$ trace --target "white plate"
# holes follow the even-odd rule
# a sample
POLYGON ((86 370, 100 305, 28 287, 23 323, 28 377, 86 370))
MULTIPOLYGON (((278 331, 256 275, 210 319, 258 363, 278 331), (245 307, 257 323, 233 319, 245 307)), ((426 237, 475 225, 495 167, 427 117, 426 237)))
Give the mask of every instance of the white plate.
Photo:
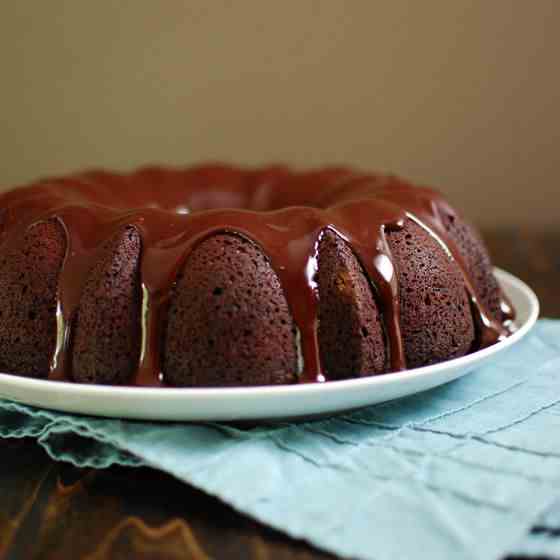
POLYGON ((319 384, 242 388, 147 388, 85 385, 32 379, 0 373, 0 396, 27 404, 61 411, 101 416, 150 420, 187 421, 281 419, 327 414, 383 402, 427 390, 460 377, 483 365, 489 363, 505 350, 520 341, 529 331, 536 321, 539 311, 539 303, 534 293, 526 284, 507 272, 496 269, 497 278, 516 309, 516 332, 500 343, 463 357, 438 364, 387 375, 319 384))

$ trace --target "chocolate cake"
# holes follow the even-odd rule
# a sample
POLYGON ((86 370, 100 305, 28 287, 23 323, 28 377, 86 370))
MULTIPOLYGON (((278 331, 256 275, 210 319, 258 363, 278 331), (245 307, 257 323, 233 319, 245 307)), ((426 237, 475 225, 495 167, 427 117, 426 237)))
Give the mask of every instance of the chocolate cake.
POLYGON ((0 195, 0 371, 29 377, 85 383, 183 387, 268 385, 327 381, 395 372, 452 359, 497 342, 506 336, 513 313, 494 277, 489 256, 477 232, 434 190, 416 187, 397 177, 356 172, 346 167, 300 172, 281 167, 246 169, 223 165, 207 165, 183 169, 148 167, 126 175, 97 170, 41 181, 0 195))

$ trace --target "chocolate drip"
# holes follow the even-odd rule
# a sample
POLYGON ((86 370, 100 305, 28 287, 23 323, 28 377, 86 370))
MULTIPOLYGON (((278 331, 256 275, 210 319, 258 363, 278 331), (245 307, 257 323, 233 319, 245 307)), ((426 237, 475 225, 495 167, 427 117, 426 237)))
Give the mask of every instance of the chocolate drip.
MULTIPOLYGON (((59 339, 49 378, 68 379, 72 318, 77 309, 87 274, 102 244, 124 226, 133 225, 140 231, 142 239, 141 261, 143 346, 138 370, 132 384, 154 386, 165 384, 160 367, 160 332, 171 288, 179 268, 196 245, 204 239, 219 232, 232 232, 244 236, 261 247, 279 277, 298 330, 303 362, 300 380, 304 382, 325 380, 319 354, 318 331, 318 289, 315 281, 318 242, 323 231, 330 228, 350 244, 368 275, 380 307, 387 337, 391 371, 403 370, 406 366, 399 320, 399 290, 394 262, 385 235, 388 230, 402 228, 407 219, 413 220, 433 236, 461 269, 471 304, 480 348, 492 344, 508 334, 506 327, 493 318, 478 296, 461 254, 446 232, 441 216, 455 214, 436 191, 412 186, 394 177, 358 174, 342 167, 297 174, 281 166, 249 171, 221 165, 209 165, 180 170, 149 167, 128 175, 94 171, 59 179, 52 179, 1 195, 0 205, 4 210, 0 243, 11 245, 33 223, 55 217, 63 224, 68 238, 67 253, 59 280, 59 339)), ((511 305, 504 298, 501 304, 505 324, 512 316, 511 305)))

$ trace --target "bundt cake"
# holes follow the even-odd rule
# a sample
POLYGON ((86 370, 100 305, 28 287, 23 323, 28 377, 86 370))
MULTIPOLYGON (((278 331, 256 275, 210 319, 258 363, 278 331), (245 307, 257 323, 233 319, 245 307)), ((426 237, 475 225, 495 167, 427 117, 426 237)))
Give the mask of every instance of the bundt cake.
POLYGON ((434 190, 415 187, 396 177, 359 173, 343 167, 297 173, 281 166, 248 170, 219 164, 181 169, 150 167, 128 174, 93 171, 41 181, 0 195, 0 371, 16 375, 88 383, 178 387, 266 385, 335 380, 393 372, 448 360, 492 344, 507 336, 513 311, 499 289, 486 249, 476 231, 434 190))

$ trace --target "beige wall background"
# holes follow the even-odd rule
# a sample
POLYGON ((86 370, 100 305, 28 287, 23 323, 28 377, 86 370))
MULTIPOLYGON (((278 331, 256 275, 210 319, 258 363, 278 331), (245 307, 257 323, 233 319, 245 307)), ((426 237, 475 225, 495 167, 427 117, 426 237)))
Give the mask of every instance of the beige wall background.
POLYGON ((252 163, 287 161, 302 167, 338 162, 396 172, 442 189, 473 219, 486 226, 515 224, 558 227, 560 192, 559 148, 560 144, 560 0, 322 1, 97 1, 55 0, 51 2, 25 0, 0 4, 0 183, 7 185, 91 165, 127 169, 152 161, 181 164, 210 159, 252 163))

